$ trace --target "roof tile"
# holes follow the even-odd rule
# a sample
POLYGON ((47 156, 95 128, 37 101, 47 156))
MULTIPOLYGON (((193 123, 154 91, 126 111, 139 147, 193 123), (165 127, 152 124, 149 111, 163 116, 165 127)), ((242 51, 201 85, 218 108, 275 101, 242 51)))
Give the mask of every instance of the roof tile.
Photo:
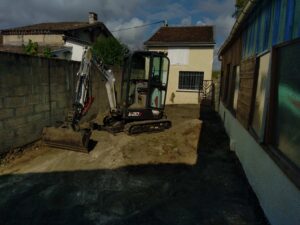
POLYGON ((55 23, 43 23, 20 27, 10 29, 2 30, 2 34, 9 34, 30 33, 58 33, 63 33, 67 31, 80 29, 85 28, 101 26, 104 26, 103 23, 99 22, 92 24, 87 23, 89 22, 59 22, 55 23))
POLYGON ((209 43, 214 43, 213 26, 189 26, 185 27, 161 27, 149 40, 144 43, 147 45, 149 45, 157 43, 209 43))

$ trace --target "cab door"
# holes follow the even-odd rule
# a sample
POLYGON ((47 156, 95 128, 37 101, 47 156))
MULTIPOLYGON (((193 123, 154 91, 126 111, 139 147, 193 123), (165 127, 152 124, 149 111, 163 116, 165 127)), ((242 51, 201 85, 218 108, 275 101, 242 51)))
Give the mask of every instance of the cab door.
POLYGON ((169 59, 165 56, 161 54, 158 55, 154 54, 151 61, 151 68, 149 78, 149 93, 148 104, 150 108, 156 110, 161 111, 164 109, 165 105, 168 81, 169 69, 169 59))

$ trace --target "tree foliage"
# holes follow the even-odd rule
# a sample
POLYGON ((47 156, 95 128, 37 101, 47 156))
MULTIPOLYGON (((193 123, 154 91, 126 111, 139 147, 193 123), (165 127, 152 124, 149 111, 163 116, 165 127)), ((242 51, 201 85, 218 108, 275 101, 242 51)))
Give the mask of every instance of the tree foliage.
POLYGON ((24 50, 26 54, 32 55, 34 56, 38 55, 38 43, 36 42, 32 42, 32 40, 28 40, 30 41, 26 44, 28 45, 23 45, 24 50))
POLYGON ((241 10, 244 6, 248 0, 236 0, 236 5, 235 5, 237 9, 237 10, 241 10))
POLYGON ((112 37, 99 37, 96 41, 92 46, 93 52, 96 56, 103 60, 104 64, 111 65, 121 65, 123 61, 124 55, 128 53, 128 48, 123 44, 119 42, 119 41, 112 37))

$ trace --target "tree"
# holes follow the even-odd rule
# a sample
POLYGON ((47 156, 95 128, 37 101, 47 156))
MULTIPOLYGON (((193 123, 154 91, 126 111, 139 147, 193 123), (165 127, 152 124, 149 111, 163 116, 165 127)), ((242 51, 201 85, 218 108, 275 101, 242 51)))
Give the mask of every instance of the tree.
POLYGON ((23 45, 24 50, 26 54, 33 55, 35 56, 38 55, 38 43, 36 42, 32 42, 32 40, 29 40, 29 41, 27 45, 23 45))
POLYGON ((237 9, 237 10, 241 10, 244 6, 246 4, 247 0, 236 0, 236 5, 235 5, 237 9))
POLYGON ((96 56, 103 60, 104 64, 109 65, 120 65, 122 64, 124 55, 128 53, 128 49, 125 45, 120 43, 119 41, 112 37, 99 37, 96 41, 92 46, 93 52, 96 56))

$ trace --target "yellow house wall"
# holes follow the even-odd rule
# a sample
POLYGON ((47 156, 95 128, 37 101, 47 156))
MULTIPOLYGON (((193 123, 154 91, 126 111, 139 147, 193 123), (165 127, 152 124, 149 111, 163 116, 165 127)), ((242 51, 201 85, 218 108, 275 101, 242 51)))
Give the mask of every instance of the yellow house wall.
MULTIPOLYGON (((166 104, 199 104, 199 91, 183 90, 178 90, 179 75, 179 71, 193 71, 204 72, 204 80, 211 80, 212 78, 213 51, 213 48, 206 48, 194 47, 189 49, 189 61, 188 65, 170 65, 169 81, 166 102, 166 104)), ((149 50, 154 51, 159 51, 168 52, 168 48, 149 48, 149 50)))
POLYGON ((31 40, 34 42, 36 42, 40 45, 42 46, 45 45, 63 45, 64 43, 64 41, 62 35, 44 35, 41 34, 37 35, 4 35, 3 38, 3 43, 4 45, 21 46, 22 44, 26 44, 25 45, 31 40))

